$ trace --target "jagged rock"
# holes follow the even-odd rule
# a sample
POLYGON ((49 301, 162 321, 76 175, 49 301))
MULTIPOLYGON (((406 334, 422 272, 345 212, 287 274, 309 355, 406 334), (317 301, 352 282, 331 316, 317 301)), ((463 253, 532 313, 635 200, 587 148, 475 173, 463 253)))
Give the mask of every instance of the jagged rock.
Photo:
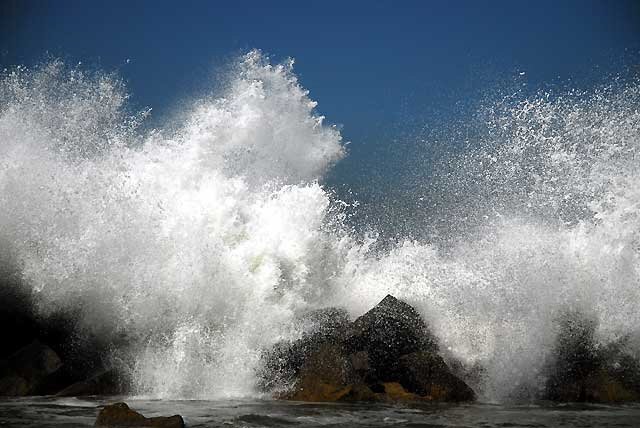
POLYGON ((389 295, 371 310, 351 323, 347 321, 340 310, 323 310, 330 328, 317 328, 303 335, 302 339, 289 343, 279 343, 271 350, 265 353, 263 368, 259 375, 262 390, 275 392, 276 397, 300 401, 403 401, 426 400, 461 401, 475 399, 473 391, 461 380, 452 374, 444 360, 437 354, 438 348, 435 340, 420 316, 411 306, 389 295))
POLYGON ((560 321, 560 329, 555 348, 555 358, 550 369, 550 374, 543 398, 555 401, 568 402, 607 402, 640 401, 640 362, 625 346, 625 340, 605 347, 598 346, 594 338, 597 322, 578 313, 566 313, 560 321))
POLYGON ((4 361, 0 363, 0 396, 20 396, 31 395, 37 392, 38 388, 45 382, 46 378, 55 372, 62 366, 62 362, 59 357, 52 349, 36 340, 19 350, 4 361))
POLYGON ((168 417, 155 417, 147 418, 135 411, 131 410, 126 403, 121 402, 105 406, 99 413, 95 425, 97 427, 110 427, 115 428, 138 427, 169 428, 184 428, 184 423, 183 419, 180 415, 176 415, 168 417))
POLYGON ((116 395, 124 392, 123 381, 116 371, 112 369, 113 370, 106 370, 98 373, 86 380, 74 383, 56 393, 57 396, 79 396, 102 395, 116 395))

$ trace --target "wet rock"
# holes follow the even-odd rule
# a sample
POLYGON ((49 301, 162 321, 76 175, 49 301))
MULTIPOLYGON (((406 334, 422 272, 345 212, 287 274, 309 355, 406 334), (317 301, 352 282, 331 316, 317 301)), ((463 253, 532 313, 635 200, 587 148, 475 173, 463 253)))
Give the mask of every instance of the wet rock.
POLYGON ((296 373, 297 380, 293 389, 280 397, 297 401, 336 401, 340 399, 348 392, 347 387, 351 380, 351 369, 345 356, 344 349, 338 344, 327 342, 319 345, 306 355, 300 369, 296 373))
POLYGON ((350 327, 347 342, 354 351, 367 350, 373 355, 402 355, 421 350, 438 351, 436 342, 419 313, 410 305, 388 294, 384 299, 373 308, 355 320, 350 327))
POLYGON ((447 365, 441 356, 435 353, 423 352, 415 352, 400 357, 398 367, 398 382, 409 392, 422 396, 429 397, 433 400, 444 401, 471 401, 475 399, 475 393, 466 383, 451 373, 447 365))
POLYGON ((395 402, 396 401, 400 401, 405 402, 430 400, 430 397, 423 397, 417 394, 412 393, 406 390, 400 383, 396 382, 387 382, 382 385, 384 389, 384 395, 381 396, 387 401, 395 402))
POLYGON ((80 396, 103 395, 116 395, 124 393, 124 383, 121 377, 115 370, 105 370, 99 372, 88 379, 74 383, 56 393, 57 396, 80 396))
POLYGON ((331 328, 319 328, 304 335, 301 340, 280 343, 264 354, 263 368, 259 374, 259 385, 263 390, 272 392, 278 398, 301 401, 411 401, 426 400, 459 401, 473 400, 475 396, 472 390, 460 379, 453 374, 438 352, 436 341, 415 309, 391 296, 387 297, 374 308, 353 322, 348 322, 338 310, 326 310, 331 328))
POLYGON ((369 383, 394 381, 397 377, 397 364, 400 356, 423 350, 434 353, 438 351, 436 342, 422 318, 414 308, 390 295, 388 295, 375 307, 354 321, 347 332, 346 347, 355 355, 365 352, 367 368, 365 380, 369 383))
MULTIPOLYGON (((263 355, 263 363, 262 368, 258 375, 258 388, 265 391, 273 391, 279 387, 292 385, 299 377, 300 372, 305 368, 305 373, 310 374, 316 369, 321 371, 323 366, 321 362, 313 363, 307 356, 318 353, 323 346, 334 345, 340 349, 334 349, 334 353, 342 357, 344 337, 349 321, 346 311, 333 308, 327 308, 310 312, 298 320, 298 328, 304 332, 301 339, 294 342, 282 342, 277 344, 263 355)), ((332 365, 331 361, 327 365, 332 365)), ((327 354, 326 350, 322 353, 327 354)))
POLYGON ((299 330, 304 331, 304 338, 312 341, 329 340, 333 341, 342 340, 347 328, 350 323, 349 315, 345 310, 336 308, 325 308, 311 311, 305 314, 298 319, 297 323, 299 330))
POLYGON ((382 393, 384 393, 384 390, 378 393, 374 392, 369 386, 365 384, 358 383, 347 386, 343 391, 343 393, 337 401, 352 402, 369 402, 382 401, 382 393))
POLYGON ((640 401, 640 362, 631 349, 626 346, 626 339, 607 346, 599 346, 594 339, 597 322, 579 313, 566 313, 560 320, 560 329, 555 348, 555 358, 549 368, 550 373, 543 398, 554 401, 569 402, 609 402, 640 401))
POLYGON ((62 362, 60 358, 52 349, 36 340, 30 344, 22 348, 5 360, 0 363, 0 396, 23 396, 35 394, 48 377, 54 373, 62 366, 62 362))
POLYGON ((180 428, 184 428, 184 423, 183 419, 180 415, 176 415, 168 417, 155 417, 147 418, 135 411, 130 409, 127 404, 123 402, 105 406, 99 413, 95 425, 97 427, 111 427, 115 428, 126 427, 180 428))

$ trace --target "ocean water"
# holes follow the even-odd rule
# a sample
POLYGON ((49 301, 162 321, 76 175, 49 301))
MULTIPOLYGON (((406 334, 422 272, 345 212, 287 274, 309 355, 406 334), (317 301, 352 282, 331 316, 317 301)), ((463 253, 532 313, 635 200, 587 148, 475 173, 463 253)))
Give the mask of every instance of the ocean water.
MULTIPOLYGON (((521 427, 554 428, 567 427, 636 428, 640 419, 640 405, 617 406, 573 404, 559 405, 529 404, 515 405, 493 404, 435 405, 419 407, 347 404, 297 403, 292 402, 251 400, 191 400, 187 401, 155 400, 127 400, 130 407, 148 416, 164 416, 180 413, 188 427, 335 427, 339 426, 368 427, 461 428, 517 428, 521 427)), ((111 402, 104 399, 83 399, 31 398, 0 401, 0 426, 20 427, 69 428, 92 427, 101 405, 111 402)))
MULTIPOLYGON (((356 318, 390 293, 412 304, 429 323, 447 356, 482 370, 468 381, 486 404, 535 399, 543 390, 561 317, 569 310, 594 322, 598 346, 624 340, 626 352, 640 357, 640 82, 620 79, 586 93, 575 90, 506 98, 482 107, 474 119, 483 132, 464 149, 429 167, 436 172, 414 197, 437 224, 415 224, 416 231, 435 230, 384 243, 373 227, 364 232, 353 226, 358 216, 358 201, 342 200, 324 181, 327 172, 349 153, 338 129, 316 112, 316 104, 294 75, 293 60, 276 65, 257 50, 238 58, 213 91, 193 100, 159 127, 144 126, 151 111, 131 111, 125 85, 114 75, 72 67, 56 60, 32 69, 18 67, 5 71, 0 78, 0 271, 16 274, 41 318, 72 313, 77 323, 74 340, 104 343, 110 350, 103 358, 127 377, 132 396, 148 399, 139 402, 141 410, 173 408, 193 421, 226 422, 203 414, 215 408, 236 425, 242 417, 267 411, 288 422, 316 424, 333 423, 410 424, 423 417, 435 426, 480 426, 476 416, 491 426, 559 426, 559 422, 578 425, 593 417, 599 427, 637 415, 637 407, 572 407, 477 405, 419 410, 339 406, 312 406, 272 402, 255 388, 261 352, 280 340, 298 338, 307 327, 298 320, 307 311, 328 306, 343 307, 356 318), (516 422, 527 412, 541 417, 537 423, 516 422)), ((93 419, 95 402, 44 400, 2 402, 3 420, 49 412, 52 423, 75 415, 82 421, 93 419)))

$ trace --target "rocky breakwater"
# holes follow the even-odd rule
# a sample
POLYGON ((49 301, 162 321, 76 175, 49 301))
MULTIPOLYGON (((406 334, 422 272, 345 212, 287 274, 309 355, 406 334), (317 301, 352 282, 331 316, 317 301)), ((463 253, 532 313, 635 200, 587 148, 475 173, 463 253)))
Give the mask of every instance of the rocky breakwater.
POLYGON ((279 343, 264 354, 262 369, 259 374, 259 385, 262 390, 270 392, 277 398, 300 401, 381 401, 385 402, 408 401, 445 401, 458 402, 475 400, 475 393, 465 382, 455 375, 439 353, 437 342, 416 310, 408 304, 388 295, 375 307, 354 321, 350 321, 346 313, 337 309, 327 309, 314 312, 308 315, 303 322, 312 327, 302 338, 296 341, 279 343))

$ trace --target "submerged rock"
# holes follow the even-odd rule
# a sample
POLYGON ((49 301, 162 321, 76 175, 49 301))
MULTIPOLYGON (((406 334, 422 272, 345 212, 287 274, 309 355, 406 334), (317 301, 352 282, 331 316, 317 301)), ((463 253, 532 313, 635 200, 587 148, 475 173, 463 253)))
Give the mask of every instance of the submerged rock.
POLYGON ((30 344, 22 348, 0 363, 0 396, 23 396, 35 394, 38 390, 45 382, 48 376, 52 375, 62 366, 62 362, 59 356, 52 349, 36 340, 30 344))
POLYGON ((168 417, 155 417, 147 418, 135 411, 130 409, 126 403, 121 402, 105 406, 99 413, 95 425, 97 427, 111 427, 115 428, 126 427, 142 427, 165 428, 184 428, 184 423, 183 419, 180 415, 176 415, 168 417))
POLYGON ((273 349, 265 353, 263 368, 259 375, 259 385, 263 390, 272 392, 279 398, 300 401, 417 401, 421 400, 464 401, 475 399, 475 394, 467 384, 453 374, 438 352, 437 342, 423 320, 413 307, 389 295, 376 306, 353 322, 349 322, 344 313, 335 309, 322 311, 325 324, 332 327, 312 329, 299 340, 277 344, 273 349))
POLYGON ((576 313, 567 313, 560 321, 560 329, 555 348, 555 357, 550 368, 550 376, 546 384, 544 398, 555 401, 568 402, 607 402, 640 401, 640 362, 626 346, 626 339, 606 346, 600 346, 595 342, 594 336, 597 325, 595 321, 576 313))

